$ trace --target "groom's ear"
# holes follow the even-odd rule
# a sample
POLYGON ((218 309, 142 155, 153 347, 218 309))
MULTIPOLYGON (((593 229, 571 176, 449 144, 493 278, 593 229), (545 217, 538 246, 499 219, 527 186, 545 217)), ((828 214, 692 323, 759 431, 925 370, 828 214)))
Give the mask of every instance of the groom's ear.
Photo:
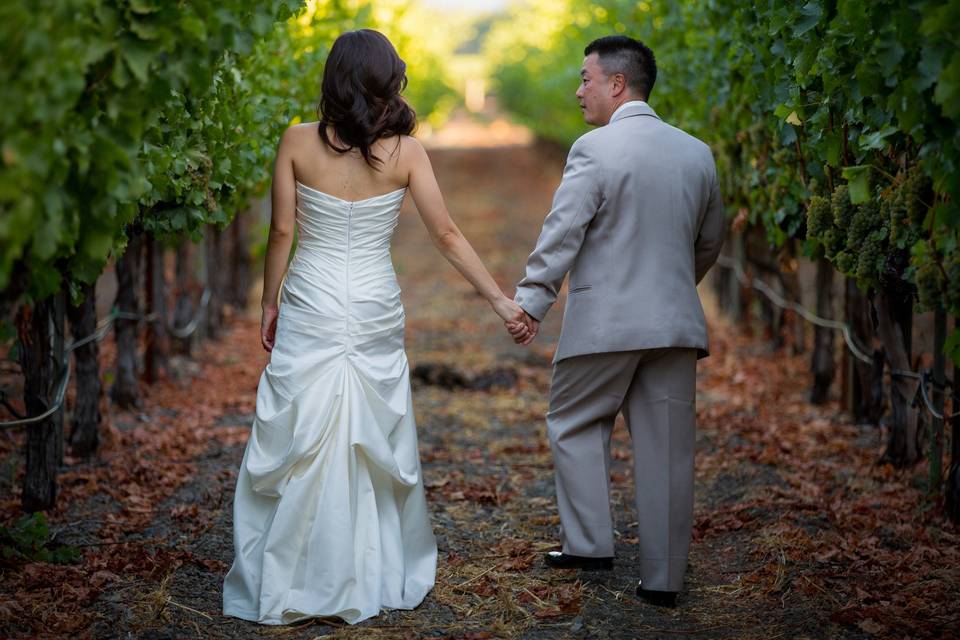
POLYGON ((621 73, 613 73, 611 79, 612 97, 620 97, 627 88, 627 84, 625 75, 621 73))

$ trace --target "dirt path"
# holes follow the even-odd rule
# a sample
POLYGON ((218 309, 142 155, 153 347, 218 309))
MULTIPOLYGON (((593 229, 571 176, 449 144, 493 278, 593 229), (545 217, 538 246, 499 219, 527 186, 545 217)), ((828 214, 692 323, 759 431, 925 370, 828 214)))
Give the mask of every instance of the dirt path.
MULTIPOLYGON (((107 497, 88 497, 55 514, 55 523, 95 515, 95 524, 63 527, 63 540, 86 546, 86 570, 99 569, 88 582, 97 586, 81 604, 85 620, 71 635, 104 638, 311 638, 319 636, 350 638, 779 638, 944 637, 958 615, 943 606, 960 585, 957 531, 943 527, 941 518, 922 511, 916 479, 924 469, 900 473, 876 465, 877 434, 842 421, 834 406, 815 410, 805 401, 806 360, 775 353, 709 312, 713 356, 699 362, 696 525, 686 586, 679 609, 664 612, 635 599, 637 531, 627 434, 621 423, 615 431, 612 495, 617 535, 617 565, 610 573, 551 572, 542 566, 542 551, 554 548, 557 519, 550 457, 543 423, 553 347, 559 332, 560 310, 551 312, 535 347, 519 349, 503 334, 499 320, 433 249, 411 204, 406 202, 393 250, 407 313, 407 349, 412 369, 441 381, 455 374, 504 384, 487 390, 450 389, 415 378, 414 396, 424 474, 440 554, 436 588, 414 612, 389 612, 354 627, 319 620, 292 628, 266 628, 220 616, 221 581, 232 557, 231 516, 232 491, 264 356, 256 341, 257 316, 235 318, 228 337, 203 349, 195 369, 161 383, 142 414, 113 416, 148 486, 152 466, 165 459, 188 466, 188 474, 131 526, 131 487, 107 497), (110 530, 110 518, 128 523, 110 530), (158 438, 169 444, 146 450, 158 438)), ((532 146, 433 150, 431 156, 451 212, 503 286, 511 289, 537 236, 562 168, 562 157, 532 146)), ((85 467, 76 474, 104 484, 110 481, 85 467)))

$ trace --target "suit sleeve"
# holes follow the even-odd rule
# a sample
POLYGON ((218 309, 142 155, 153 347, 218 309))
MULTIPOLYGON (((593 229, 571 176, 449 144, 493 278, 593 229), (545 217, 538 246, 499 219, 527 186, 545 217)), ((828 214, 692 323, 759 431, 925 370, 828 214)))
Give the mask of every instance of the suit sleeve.
POLYGON ((569 152, 561 183, 556 191, 551 209, 544 222, 538 241, 527 261, 524 278, 518 283, 515 300, 528 314, 541 321, 555 301, 565 276, 572 266, 582 246, 587 229, 603 201, 601 174, 596 160, 587 150, 581 139, 574 144, 569 152))
POLYGON ((707 272, 717 260, 723 243, 726 224, 726 218, 716 173, 714 169, 705 214, 699 230, 695 245, 695 280, 698 285, 707 272))

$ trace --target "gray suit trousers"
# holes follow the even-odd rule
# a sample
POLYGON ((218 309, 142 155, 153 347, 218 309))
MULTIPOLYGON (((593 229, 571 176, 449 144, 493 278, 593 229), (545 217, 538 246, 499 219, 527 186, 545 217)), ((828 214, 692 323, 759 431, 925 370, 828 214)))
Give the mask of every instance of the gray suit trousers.
POLYGON ((554 365, 547 419, 548 433, 554 460, 561 538, 564 553, 590 557, 612 557, 614 553, 613 526, 609 499, 611 434, 617 413, 622 411, 632 439, 642 587, 653 590, 681 591, 685 571, 692 529, 694 462, 696 348, 662 348, 583 355, 562 359, 554 365))

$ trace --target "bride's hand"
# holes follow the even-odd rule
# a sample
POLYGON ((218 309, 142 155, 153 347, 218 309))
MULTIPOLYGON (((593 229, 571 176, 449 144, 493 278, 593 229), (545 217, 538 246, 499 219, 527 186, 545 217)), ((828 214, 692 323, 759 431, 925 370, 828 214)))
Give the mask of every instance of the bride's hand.
POLYGON ((532 318, 515 302, 505 296, 501 296, 493 305, 494 309, 504 322, 506 328, 516 343, 526 345, 530 343, 538 332, 538 322, 532 318))
POLYGON ((525 312, 516 302, 505 296, 500 296, 492 305, 494 310, 505 323, 523 323, 525 319, 525 312))
POLYGON ((278 307, 263 307, 260 334, 262 345, 267 352, 271 352, 274 346, 277 319, 278 315, 278 307))

